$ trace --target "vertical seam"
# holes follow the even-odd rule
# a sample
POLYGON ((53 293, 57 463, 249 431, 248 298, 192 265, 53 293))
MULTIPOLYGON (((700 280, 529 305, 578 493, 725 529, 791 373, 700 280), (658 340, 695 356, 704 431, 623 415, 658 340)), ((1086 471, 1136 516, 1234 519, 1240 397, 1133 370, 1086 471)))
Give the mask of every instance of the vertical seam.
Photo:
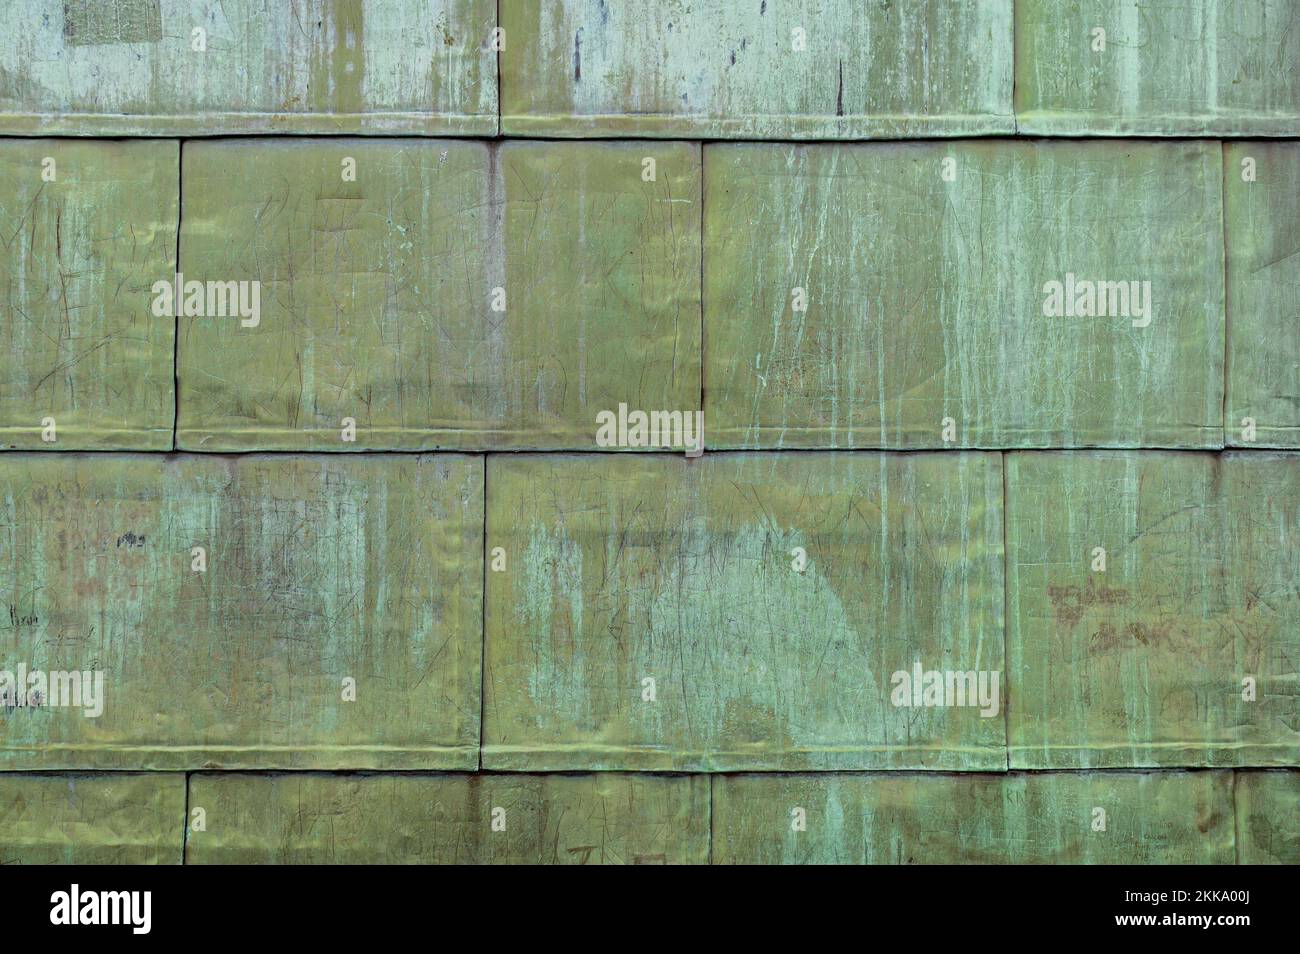
POLYGON ((699 246, 700 251, 699 278, 700 343, 699 358, 699 407, 701 424, 699 439, 701 450, 708 445, 703 433, 707 423, 704 417, 705 403, 705 382, 706 360, 705 340, 706 334, 705 309, 705 282, 706 226, 705 213, 706 209, 705 154, 707 144, 700 140, 699 146, 700 188, 700 206, 699 221, 700 225, 699 246))
POLYGON ((1220 140, 1219 145, 1221 170, 1220 181, 1220 235, 1222 251, 1222 343, 1223 366, 1222 370, 1223 386, 1221 406, 1221 452, 1230 446, 1230 430, 1228 417, 1231 351, 1229 333, 1229 246, 1228 239, 1227 190, 1228 164, 1227 155, 1230 144, 1228 140, 1220 140))
MULTIPOLYGON (((497 115, 496 132, 497 139, 503 136, 502 110, 503 92, 503 86, 501 66, 501 47, 505 44, 501 42, 503 35, 497 31, 494 35, 497 48, 495 52, 496 78, 496 111, 497 115)), ((501 15, 501 2, 497 0, 496 5, 496 31, 502 30, 501 15)))
MULTIPOLYGON (((180 333, 179 318, 181 309, 174 306, 179 300, 181 288, 174 288, 173 294, 173 417, 170 452, 178 451, 178 431, 180 392, 179 371, 179 345, 180 333)), ((171 278, 174 284, 177 275, 182 273, 181 260, 181 240, 183 217, 183 152, 186 140, 178 138, 176 158, 177 180, 177 221, 175 241, 175 266, 171 278)))
POLYGON ((483 771, 483 759, 487 657, 486 652, 487 629, 486 620, 487 598, 488 558, 488 456, 486 452, 482 457, 482 509, 480 619, 481 630, 480 653, 480 703, 478 733, 477 760, 478 770, 483 771))
POLYGON ((1010 773, 1011 735, 1009 715, 1011 697, 1011 676, 1008 659, 1008 649, 1011 614, 1009 580, 1010 569, 1009 538, 1009 452, 1002 449, 1000 464, 1002 489, 1001 526, 1003 551, 1002 566, 1003 572, 1002 629, 1004 685, 1004 744, 1005 770, 1010 773))
POLYGON ((191 772, 184 772, 184 808, 182 820, 182 846, 181 862, 183 866, 187 864, 188 842, 189 805, 190 797, 191 772))

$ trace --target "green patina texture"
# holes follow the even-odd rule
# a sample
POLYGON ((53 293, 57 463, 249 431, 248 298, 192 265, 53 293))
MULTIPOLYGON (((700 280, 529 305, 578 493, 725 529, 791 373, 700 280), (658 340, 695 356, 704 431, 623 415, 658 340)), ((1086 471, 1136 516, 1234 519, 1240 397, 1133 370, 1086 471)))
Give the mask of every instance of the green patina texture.
POLYGON ((866 3, 859 0, 699 3, 682 0, 563 0, 509 0, 500 7, 508 44, 500 59, 503 132, 516 135, 593 136, 699 136, 721 138, 877 138, 1012 133, 1012 3, 1008 0, 910 0, 904 3, 866 3))
POLYGON ((236 132, 343 132, 490 135, 497 133, 496 53, 490 45, 496 23, 496 0, 422 0, 410 3, 378 3, 361 0, 298 0, 292 3, 243 0, 70 0, 60 3, 0 0, 0 133, 90 135, 207 135, 236 132), (196 50, 195 29, 204 31, 203 50, 196 50))
POLYGON ((112 2, 97 0, 63 0, 64 38, 68 45, 87 45, 154 42, 162 38, 161 0, 116 0, 112 2))
POLYGON ((1002 670, 1002 473, 997 455, 708 454, 696 463, 668 456, 490 457, 487 547, 506 550, 506 568, 487 575, 483 764, 485 768, 534 770, 607 769, 695 770, 897 768, 1004 769, 1004 718, 982 717, 976 708, 897 707, 891 703, 891 676, 920 662, 927 670, 1002 670), (645 701, 646 678, 655 679, 655 701, 645 701), (806 552, 806 566, 794 569, 796 546, 806 552))
POLYGON ((238 318, 181 317, 179 447, 193 450, 595 448, 596 414, 619 407, 688 411, 700 407, 700 149, 692 144, 467 143, 405 140, 363 141, 340 139, 267 143, 247 139, 186 145, 184 156, 185 212, 180 257, 186 280, 260 281, 261 323, 247 328, 238 318), (356 420, 356 441, 342 442, 344 418, 356 420), (342 181, 345 157, 356 162, 356 182, 342 181), (645 158, 654 159, 654 182, 642 178, 645 158))
POLYGON ((1300 142, 1242 142, 1225 144, 1225 208, 1227 253, 1228 377, 1225 427, 1228 443, 1239 446, 1300 447, 1300 142), (1253 418, 1256 433, 1251 440, 1242 422, 1253 418))
POLYGON ((1021 133, 1063 135, 1139 135, 1294 136, 1300 134, 1300 5, 1287 0, 1015 0, 1016 115, 1021 133), (1104 30, 1105 50, 1096 49, 1096 29, 1104 30))
POLYGON ((0 458, 0 662, 6 670, 102 671, 102 715, 90 719, 80 707, 8 707, 0 712, 0 768, 469 768, 477 765, 481 639, 483 459, 458 456, 197 457, 10 454, 0 458), (195 572, 194 546, 206 548, 206 571, 195 572), (355 679, 355 701, 344 701, 344 679, 355 679))
POLYGON ((0 0, 0 864, 196 863, 749 864, 765 863, 1300 864, 1300 0, 0 0), (692 458, 598 442, 598 415, 702 412, 707 453, 692 458), (180 273, 204 286, 200 314, 156 315, 156 286, 180 273))
POLYGON ((756 144, 712 145, 705 152, 705 416, 709 447, 844 447, 1221 446, 1224 337, 1220 146, 1216 143, 1077 143, 969 141, 957 143, 788 146, 756 144), (1109 316, 1045 315, 1047 282, 1067 283, 1069 275, 1092 282, 1149 282, 1148 315, 1140 317, 1133 297, 1126 317, 1119 292, 1097 296, 1109 316), (953 441, 944 440, 944 419, 951 419, 953 441), (799 310, 795 289, 803 290, 806 310, 799 310), (954 181, 942 178, 949 157, 954 181))
POLYGON ((189 831, 186 852, 187 863, 265 863, 626 864, 707 863, 709 850, 710 792, 708 777, 629 775, 486 775, 323 776, 314 774, 267 776, 197 774, 191 778, 189 804, 205 808, 207 831, 189 831))
POLYGON ((107 774, 55 776, 0 774, 0 865, 67 864, 95 865, 158 864, 181 864, 186 781, 183 775, 152 775, 107 774))
POLYGON ((0 141, 0 445, 7 448, 164 450, 172 448, 174 320, 154 318, 150 311, 151 285, 174 272, 179 194, 177 143, 80 142, 65 140, 0 141), (43 441, 45 419, 54 418, 53 442, 43 441))
POLYGON ((1060 135, 1297 135, 1300 123, 1300 9, 1286 0, 926 0, 904 3, 815 0, 702 4, 676 0, 512 0, 499 4, 505 43, 499 54, 491 40, 499 10, 494 0, 432 0, 404 5, 332 0, 269 5, 252 0, 71 0, 50 4, 0 0, 0 133, 95 135, 197 135, 250 132, 495 135, 499 87, 505 133, 601 137, 632 135, 764 139, 852 139, 1021 133, 1060 135), (205 50, 195 50, 195 29, 205 30, 205 50), (1096 29, 1105 30, 1105 49, 1097 50, 1096 29))
POLYGON ((1300 472, 1295 455, 1273 452, 1202 454, 1099 452, 1082 453, 1014 453, 1007 457, 1008 715, 1012 768, 1300 765, 1300 558, 1300 472), (1097 547, 1105 548, 1105 571, 1093 570, 1097 547), (1246 678, 1253 680, 1254 700, 1244 699, 1246 678))
POLYGON ((1231 772, 1155 774, 901 775, 819 774, 718 776, 714 780, 713 862, 719 864, 993 864, 1231 864, 1234 859, 1234 823, 1231 772), (806 830, 794 831, 796 808, 803 808, 806 830), (1104 810, 1104 830, 1094 829, 1101 817, 1095 809, 1104 810))
POLYGON ((1267 772, 1239 772, 1236 776, 1235 795, 1238 841, 1238 862, 1244 864, 1300 864, 1300 773, 1296 771, 1271 771, 1267 772))

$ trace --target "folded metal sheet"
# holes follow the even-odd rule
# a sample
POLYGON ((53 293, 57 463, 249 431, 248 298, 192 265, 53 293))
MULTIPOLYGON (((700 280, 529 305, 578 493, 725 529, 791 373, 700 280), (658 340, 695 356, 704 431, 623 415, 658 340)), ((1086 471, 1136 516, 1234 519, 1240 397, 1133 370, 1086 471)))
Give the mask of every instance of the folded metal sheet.
POLYGON ((1232 864, 1234 859, 1232 772, 988 774, 928 775, 801 774, 717 776, 714 780, 713 863, 776 864, 805 863, 828 864, 1232 864))
POLYGON ((1300 573, 1300 468, 1295 454, 1276 452, 1195 453, 1097 451, 1074 453, 1014 453, 1007 456, 1007 563, 1010 762, 1013 769, 1300 765, 1300 599, 1295 582, 1300 573))
POLYGON ((185 819, 185 776, 178 774, 31 775, 0 772, 0 865, 66 864, 95 865, 181 864, 185 819))
POLYGON ((0 141, 0 397, 0 447, 45 450, 107 449, 170 450, 174 417, 174 318, 154 316, 152 285, 170 279, 175 269, 179 195, 179 148, 177 142, 120 142, 41 139, 0 141))
POLYGON ((1300 827, 1296 823, 1300 815, 1300 771, 1286 771, 1236 772, 1235 799, 1238 836, 1238 861, 1242 864, 1300 864, 1300 827))
POLYGON ((464 456, 164 456, 11 454, 0 457, 0 595, 10 626, 3 653, 9 704, 0 713, 0 767, 8 769, 389 768, 474 768, 479 761, 483 459, 464 456))
POLYGON ((366 864, 389 863, 490 864, 668 864, 707 863, 709 850, 710 790, 708 777, 606 774, 594 775, 254 775, 201 773, 190 777, 189 805, 206 811, 206 831, 189 830, 185 859, 192 864, 366 864))
POLYGON ((999 456, 989 454, 707 454, 699 461, 667 456, 490 456, 487 546, 500 560, 487 574, 483 766, 511 770, 689 770, 905 768, 976 770, 1006 768, 1002 700, 1002 479, 999 456), (941 700, 921 685, 962 673, 941 700))
POLYGON ((0 133, 93 136, 200 136, 249 132, 486 135, 498 132, 494 0, 413 0, 396 4, 359 0, 299 0, 288 3, 247 0, 64 0, 52 3, 0 0, 0 133))
POLYGON ((710 448, 1219 447, 1223 444, 1224 277, 1220 145, 1207 143, 988 141, 838 145, 711 144, 705 148, 705 417, 710 448))
POLYGON ((1240 142, 1225 144, 1225 236, 1227 252, 1227 394, 1225 422, 1227 443, 1240 447, 1300 447, 1300 142, 1240 142))
POLYGON ((1016 116, 1021 133, 1075 136, 1297 136, 1300 131, 1300 6, 1289 0, 1164 0, 1156 4, 1129 0, 1015 0, 1016 116))
POLYGON ((638 0, 610 3, 603 0, 513 0, 500 6, 508 44, 500 59, 503 132, 507 134, 582 137, 621 135, 753 139, 841 139, 971 135, 1012 132, 1012 0, 913 0, 907 3, 863 3, 856 0, 795 0, 688 4, 638 0))
POLYGON ((481 143, 416 140, 315 139, 288 141, 234 140, 185 146, 185 209, 181 262, 186 282, 240 282, 250 308, 180 317, 178 446, 194 450, 275 450, 597 448, 597 416, 620 408, 694 412, 700 403, 700 147, 684 143, 481 143))

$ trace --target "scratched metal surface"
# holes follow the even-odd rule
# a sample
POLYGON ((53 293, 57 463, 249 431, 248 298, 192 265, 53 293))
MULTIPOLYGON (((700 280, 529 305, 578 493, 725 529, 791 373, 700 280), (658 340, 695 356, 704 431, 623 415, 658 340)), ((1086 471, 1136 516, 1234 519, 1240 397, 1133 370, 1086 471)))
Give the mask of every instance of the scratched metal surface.
POLYGON ((186 781, 182 774, 108 774, 52 776, 0 773, 0 865, 77 864, 181 864, 186 781))
POLYGON ((455 456, 202 457, 8 454, 0 458, 0 596, 8 624, 0 638, 6 668, 103 672, 103 715, 88 719, 79 708, 7 707, 0 711, 0 769, 384 768, 469 768, 477 766, 481 638, 482 458, 455 456), (206 546, 206 572, 194 572, 191 547, 206 546), (343 701, 343 679, 356 679, 356 702, 343 701))
POLYGON ((496 0, 416 0, 394 3, 353 0, 296 0, 292 3, 255 0, 65 0, 61 2, 0 1, 0 133, 90 135, 206 135, 247 132, 493 135, 497 132, 496 55, 489 42, 496 23, 496 0), (194 29, 206 30, 206 50, 195 51, 194 29))
POLYGON ((0 667, 102 673, 104 712, 0 704, 0 863, 353 862, 590 863, 1300 863, 1300 454, 1300 233, 1300 150, 1300 107, 1300 4, 1286 0, 623 0, 54 0, 0 0, 0 138, 0 183, 0 448, 0 555, 0 667), (706 456, 564 453, 595 448, 596 415, 618 409, 706 412, 706 456), (188 280, 261 283, 261 318, 151 316, 152 286, 179 268, 188 280), (1043 315, 1045 282, 1151 281, 1152 323, 1043 315), (1000 672, 998 708, 895 705, 892 674, 923 669, 1000 672))
POLYGON ((1300 771, 1268 771, 1264 772, 1240 772, 1236 773, 1235 797, 1237 828, 1239 835, 1238 859, 1241 864, 1300 864, 1300 791, 1300 771))
POLYGON ((584 0, 511 0, 500 7, 508 41, 500 61, 503 132, 510 135, 583 136, 700 136, 708 138, 789 139, 890 138, 1012 133, 1012 5, 1010 0, 914 0, 904 3, 865 3, 854 0, 752 0, 722 3, 584 0), (804 30, 807 48, 796 51, 794 29, 804 30))
POLYGON ((920 661, 927 669, 1002 670, 1002 473, 997 455, 708 454, 695 463, 668 456, 489 457, 488 546, 506 550, 506 570, 487 574, 483 766, 511 770, 624 769, 689 770, 886 768, 1004 769, 1004 720, 974 710, 892 706, 891 675, 920 661), (791 549, 804 547, 808 562, 799 573, 792 566, 791 549), (656 702, 643 701, 644 678, 655 678, 656 702))
POLYGON ((556 448, 595 449, 596 414, 626 405, 648 410, 698 410, 700 373, 700 147, 683 143, 462 143, 442 141, 320 139, 270 143, 251 139, 186 145, 184 152, 185 211, 181 250, 185 279, 260 280, 262 316, 255 328, 226 317, 180 319, 178 446, 196 450, 309 449, 556 448), (339 438, 344 417, 357 421, 356 442, 345 446, 339 438), (341 181, 345 156, 357 161, 357 181, 341 181), (644 158, 655 159, 654 182, 642 179, 644 158), (494 288, 505 289, 504 311, 493 310, 494 288))
POLYGON ((1300 447, 1300 142, 1240 142, 1225 144, 1225 207, 1227 259, 1228 367, 1226 421, 1228 443, 1242 447, 1300 447), (1248 440, 1241 423, 1248 417, 1254 420, 1256 434, 1248 440), (1252 160, 1255 181, 1243 181, 1252 160))
POLYGON ((189 805, 206 809, 207 831, 187 833, 186 863, 297 864, 433 863, 456 864, 706 864, 709 850, 710 788, 707 776, 599 775, 374 775, 370 776, 201 774, 190 777, 189 805), (498 821, 503 830, 492 829, 495 808, 498 821))
POLYGON ((1012 768, 1300 765, 1300 597, 1295 582, 1300 573, 1300 474, 1296 455, 1277 452, 1202 454, 1099 452, 1081 453, 1015 453, 1007 456, 1007 652, 1011 684, 1008 714, 1012 768), (1106 549, 1106 571, 1093 571, 1094 547, 1106 549), (1255 700, 1242 698, 1247 676, 1255 680, 1255 700))
POLYGON ((178 145, 174 142, 83 142, 44 139, 0 141, 0 447, 31 449, 119 449, 164 450, 172 448, 174 321, 151 316, 151 285, 174 271, 179 193, 178 145), (43 419, 55 419, 54 443, 42 441, 43 419))
POLYGON ((954 143, 838 145, 715 144, 705 149, 705 415, 709 447, 915 447, 1222 446, 1224 302, 1220 146, 1209 142, 1152 143, 963 141, 954 143), (1072 274, 1091 281, 1151 281, 1151 324, 1135 328, 1133 317, 1046 317, 1044 285, 1072 274), (955 159, 955 181, 940 178, 946 157, 955 159), (806 292, 806 311, 796 310, 795 287, 806 292), (943 419, 953 422, 952 442, 944 442, 943 419))
POLYGON ((1300 5, 1290 0, 1083 0, 1015 0, 1016 73, 1015 102, 1019 132, 1032 134, 1075 135, 1135 135, 1300 136, 1300 5), (1094 51, 1093 29, 1105 29, 1106 50, 1094 51))
POLYGON ((1088 774, 930 775, 795 774, 719 776, 714 779, 713 863, 718 864, 1082 864, 1231 864, 1234 859, 1234 815, 1231 772, 1115 773, 1088 774), (793 808, 803 808, 806 830, 794 831, 793 808), (1105 811, 1105 830, 1093 830, 1097 807, 1105 811))

